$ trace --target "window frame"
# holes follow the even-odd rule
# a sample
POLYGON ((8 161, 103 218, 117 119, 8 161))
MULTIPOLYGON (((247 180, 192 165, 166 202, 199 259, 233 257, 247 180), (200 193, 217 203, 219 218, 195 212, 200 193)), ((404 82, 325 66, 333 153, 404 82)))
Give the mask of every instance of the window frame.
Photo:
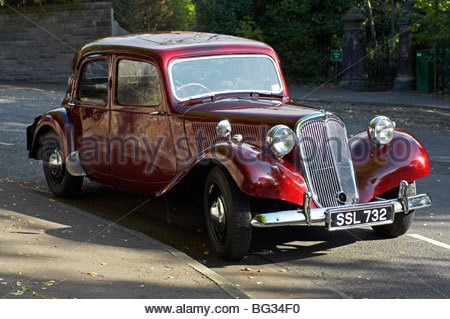
POLYGON ((92 106, 97 107, 106 107, 109 103, 110 92, 111 84, 111 55, 103 55, 97 54, 95 55, 87 56, 80 64, 78 69, 78 73, 76 87, 75 102, 80 104, 92 106), (82 80, 82 75, 84 71, 87 64, 97 60, 105 60, 108 62, 107 93, 106 100, 104 104, 94 103, 92 102, 82 101, 79 96, 80 92, 80 88, 82 80))
POLYGON ((115 55, 114 60, 114 67, 113 71, 114 73, 114 84, 113 82, 114 89, 114 93, 113 97, 114 105, 119 106, 123 108, 153 108, 162 106, 164 103, 164 87, 160 70, 158 64, 151 60, 139 57, 123 55, 115 55), (160 103, 153 105, 133 105, 123 104, 119 103, 118 97, 119 67, 119 62, 122 60, 126 60, 138 62, 145 63, 149 64, 156 68, 156 72, 157 74, 160 91, 160 103))
MULTIPOLYGON (((184 102, 193 99, 208 95, 208 93, 191 96, 187 98, 182 98, 177 96, 172 72, 173 70, 173 66, 179 63, 189 61, 195 61, 212 59, 229 58, 244 58, 248 57, 253 58, 266 58, 270 60, 274 67, 280 87, 280 90, 276 92, 268 91, 261 91, 261 93, 272 94, 283 94, 285 91, 285 87, 283 79, 281 73, 280 67, 276 60, 271 56, 267 54, 242 53, 234 54, 236 53, 227 54, 209 55, 203 56, 187 57, 175 58, 169 62, 168 69, 168 77, 169 81, 170 89, 177 102, 184 102)), ((245 90, 226 90, 228 91, 209 92, 212 94, 221 94, 234 93, 249 92, 245 90)))

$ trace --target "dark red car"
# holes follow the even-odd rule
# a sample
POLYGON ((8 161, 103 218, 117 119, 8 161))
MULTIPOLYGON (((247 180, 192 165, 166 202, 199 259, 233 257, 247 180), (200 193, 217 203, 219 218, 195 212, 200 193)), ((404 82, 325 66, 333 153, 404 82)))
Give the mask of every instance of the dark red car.
POLYGON ((29 157, 43 160, 44 173, 50 190, 57 196, 70 197, 80 190, 84 176, 101 183, 131 191, 159 196, 184 183, 183 193, 187 194, 196 185, 201 185, 206 223, 211 243, 219 255, 229 259, 239 259, 247 253, 251 240, 252 227, 267 227, 321 223, 331 231, 356 227, 371 226, 381 236, 395 237, 406 233, 414 216, 414 210, 432 205, 427 194, 416 195, 415 180, 427 176, 430 171, 428 155, 419 141, 410 134, 400 129, 388 118, 380 116, 369 121, 368 130, 348 138, 344 122, 333 114, 295 103, 290 100, 277 55, 271 47, 260 42, 218 34, 173 32, 110 37, 87 44, 75 55, 66 97, 59 108, 53 109, 40 116, 27 130, 29 157))

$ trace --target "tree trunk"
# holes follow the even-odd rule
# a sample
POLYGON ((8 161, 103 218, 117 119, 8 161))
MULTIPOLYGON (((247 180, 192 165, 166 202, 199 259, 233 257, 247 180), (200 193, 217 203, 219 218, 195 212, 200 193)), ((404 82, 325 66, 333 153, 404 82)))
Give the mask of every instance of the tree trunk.
POLYGON ((376 35, 374 22, 373 17, 372 9, 371 5, 370 0, 365 0, 366 4, 368 8, 369 22, 371 34, 372 40, 375 47, 378 46, 377 41, 376 35))

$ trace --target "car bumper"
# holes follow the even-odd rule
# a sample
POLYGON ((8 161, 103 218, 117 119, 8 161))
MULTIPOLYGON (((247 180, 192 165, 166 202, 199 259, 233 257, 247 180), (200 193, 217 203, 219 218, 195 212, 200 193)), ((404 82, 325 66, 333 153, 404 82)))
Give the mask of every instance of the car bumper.
MULTIPOLYGON (((400 185, 399 197, 396 199, 379 201, 361 204, 350 205, 335 207, 310 208, 310 195, 306 195, 304 201, 304 209, 265 213, 255 215, 251 222, 252 226, 257 227, 274 227, 285 226, 310 225, 313 223, 328 222, 327 216, 329 211, 335 208, 352 210, 361 209, 369 209, 377 207, 384 204, 393 206, 395 214, 400 213, 408 214, 410 211, 431 206, 432 200, 427 194, 423 194, 408 196, 407 195, 408 182, 402 181, 400 185)), ((370 226, 368 225, 362 225, 359 227, 370 226)))

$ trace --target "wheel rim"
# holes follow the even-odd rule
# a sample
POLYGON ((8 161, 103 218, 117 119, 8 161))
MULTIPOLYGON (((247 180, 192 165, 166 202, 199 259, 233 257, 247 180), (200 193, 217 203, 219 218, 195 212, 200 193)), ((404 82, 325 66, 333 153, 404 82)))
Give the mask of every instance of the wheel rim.
POLYGON ((50 173, 52 178, 55 183, 59 184, 61 183, 64 176, 63 160, 63 156, 60 150, 56 149, 50 152, 48 159, 48 165, 50 173))
POLYGON ((219 189, 214 185, 212 185, 209 191, 209 220, 211 224, 214 235, 219 243, 224 244, 226 240, 226 210, 223 197, 221 194, 219 189))

